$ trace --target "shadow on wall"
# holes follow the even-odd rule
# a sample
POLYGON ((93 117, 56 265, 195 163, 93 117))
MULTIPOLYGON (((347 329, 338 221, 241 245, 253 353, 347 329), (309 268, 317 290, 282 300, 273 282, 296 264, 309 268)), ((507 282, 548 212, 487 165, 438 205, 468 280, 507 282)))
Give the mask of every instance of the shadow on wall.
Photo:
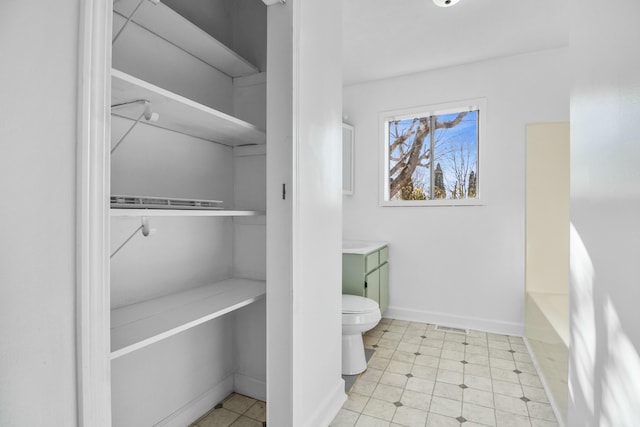
POLYGON ((594 287, 596 280, 596 272, 587 249, 575 227, 571 223, 570 236, 570 312, 571 317, 569 375, 569 397, 572 407, 588 408, 590 413, 581 414, 569 413, 569 426, 589 426, 593 425, 619 427, 637 425, 640 417, 640 357, 637 350, 622 326, 614 303, 606 293, 604 286, 594 287))

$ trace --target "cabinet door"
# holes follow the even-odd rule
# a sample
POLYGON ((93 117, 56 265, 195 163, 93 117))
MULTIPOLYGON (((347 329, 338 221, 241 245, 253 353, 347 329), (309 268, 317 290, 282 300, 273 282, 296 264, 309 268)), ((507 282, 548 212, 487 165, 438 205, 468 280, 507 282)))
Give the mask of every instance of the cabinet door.
POLYGON ((368 273, 372 271, 377 268, 378 268, 380 262, 379 259, 379 252, 377 251, 370 254, 366 255, 365 262, 365 272, 368 273))
POLYGON ((382 313, 388 308, 389 302, 389 264, 386 262, 380 266, 379 271, 379 302, 381 313, 382 313))
POLYGON ((365 258, 363 255, 347 254, 343 254, 342 259, 343 260, 342 267, 342 293, 360 296, 366 296, 364 287, 365 267, 365 258))
POLYGON ((365 297, 369 298, 376 301, 380 305, 380 276, 379 269, 377 269, 365 276, 365 297))

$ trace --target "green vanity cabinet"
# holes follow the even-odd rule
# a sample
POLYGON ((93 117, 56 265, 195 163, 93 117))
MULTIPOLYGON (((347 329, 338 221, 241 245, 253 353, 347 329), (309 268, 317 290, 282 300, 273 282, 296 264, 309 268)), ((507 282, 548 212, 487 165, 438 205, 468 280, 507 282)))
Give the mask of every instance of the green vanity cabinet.
POLYGON ((389 304, 389 277, 388 248, 385 243, 379 243, 363 242, 359 245, 354 242, 347 242, 343 243, 342 293, 367 297, 379 303, 381 312, 385 311, 389 304))
POLYGON ((379 269, 380 283, 379 304, 381 308, 381 312, 385 311, 389 305, 389 265, 388 261, 381 264, 379 269))

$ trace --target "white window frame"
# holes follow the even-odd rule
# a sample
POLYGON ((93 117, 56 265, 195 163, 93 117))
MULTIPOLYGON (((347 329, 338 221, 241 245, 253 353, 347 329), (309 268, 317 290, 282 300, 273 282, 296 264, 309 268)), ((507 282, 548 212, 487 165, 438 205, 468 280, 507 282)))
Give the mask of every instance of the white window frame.
POLYGON ((486 166, 484 157, 485 133, 487 117, 487 103, 485 97, 416 107, 405 109, 381 112, 379 116, 379 129, 381 157, 380 155, 379 205, 385 207, 445 206, 482 206, 486 204, 486 199, 483 192, 485 177, 480 173, 486 166), (451 113, 479 109, 478 128, 478 165, 476 173, 478 177, 478 182, 476 192, 477 198, 453 199, 407 200, 389 200, 389 185, 388 181, 389 167, 389 153, 388 130, 387 124, 391 121, 451 113))

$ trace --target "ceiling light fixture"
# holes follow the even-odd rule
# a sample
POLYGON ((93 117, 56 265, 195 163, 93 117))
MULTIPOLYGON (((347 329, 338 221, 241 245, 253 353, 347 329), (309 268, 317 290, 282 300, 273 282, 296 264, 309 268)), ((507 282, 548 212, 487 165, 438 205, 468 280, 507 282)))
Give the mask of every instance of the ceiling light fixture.
POLYGON ((454 5, 460 1, 458 0, 433 0, 433 1, 437 6, 442 7, 449 7, 454 5))

